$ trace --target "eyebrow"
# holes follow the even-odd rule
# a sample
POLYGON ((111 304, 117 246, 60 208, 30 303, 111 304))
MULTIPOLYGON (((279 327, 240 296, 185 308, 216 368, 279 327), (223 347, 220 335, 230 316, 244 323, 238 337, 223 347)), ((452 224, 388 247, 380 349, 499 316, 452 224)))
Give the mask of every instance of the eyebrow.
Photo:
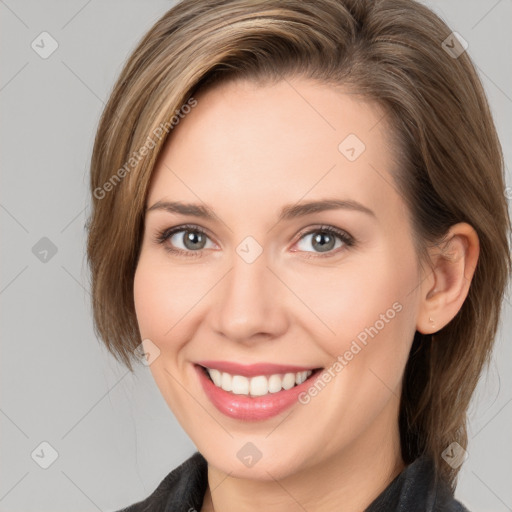
MULTIPOLYGON (((326 199, 299 203, 284 206, 279 216, 278 222, 289 220, 307 215, 324 211, 341 209, 359 211, 375 218, 375 213, 370 209, 358 202, 353 200, 326 199)), ((210 220, 214 220, 216 216, 212 209, 205 205, 189 203, 162 201, 158 201, 145 211, 163 210, 167 212, 193 216, 210 220)))

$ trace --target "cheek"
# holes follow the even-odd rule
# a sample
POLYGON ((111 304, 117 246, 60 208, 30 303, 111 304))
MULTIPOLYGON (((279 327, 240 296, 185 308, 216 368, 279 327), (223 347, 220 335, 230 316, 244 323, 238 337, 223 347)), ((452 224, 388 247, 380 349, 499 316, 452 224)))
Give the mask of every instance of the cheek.
MULTIPOLYGON (((336 444, 344 436, 345 441, 357 431, 362 431, 370 425, 391 400, 392 407, 398 407, 402 376, 408 357, 415 330, 416 295, 410 292, 415 288, 416 268, 412 260, 397 261, 390 252, 390 257, 381 259, 379 264, 369 261, 353 272, 340 271, 337 281, 327 274, 314 284, 323 284, 322 298, 318 297, 321 287, 315 287, 316 292, 308 296, 319 317, 335 332, 325 336, 318 336, 323 326, 315 319, 311 320, 319 344, 331 357, 327 370, 330 374, 326 399, 319 398, 319 404, 334 396, 340 407, 332 407, 326 420, 333 432, 338 432, 330 442, 336 444), (356 425, 355 430, 350 427, 339 430, 339 424, 356 425)), ((304 285, 303 294, 308 289, 304 285)))
POLYGON ((388 247, 379 246, 381 250, 368 252, 364 257, 360 255, 342 263, 338 270, 323 268, 316 271, 313 280, 295 276, 297 285, 295 289, 314 314, 304 316, 302 321, 327 354, 332 358, 342 357, 346 376, 359 379, 363 376, 375 381, 375 376, 368 375, 368 368, 372 369, 393 387, 397 384, 406 363, 415 330, 416 298, 415 289, 417 285, 417 265, 412 247, 408 251, 403 244, 400 251, 393 250, 391 243, 388 247))
POLYGON ((161 281, 163 277, 155 268, 147 264, 145 259, 141 257, 134 276, 134 301, 136 314, 140 332, 142 338, 148 338, 152 339, 159 338, 164 331, 166 325, 170 319, 166 318, 165 311, 169 311, 168 307, 169 296, 163 293, 163 287, 161 281))
POLYGON ((141 255, 134 277, 134 301, 138 325, 142 339, 149 339, 158 347, 160 354, 149 366, 153 378, 163 397, 180 422, 185 421, 184 411, 195 410, 189 394, 183 393, 183 389, 177 379, 178 374, 180 382, 184 377, 182 371, 181 349, 192 334, 184 329, 190 328, 186 321, 181 321, 197 300, 197 291, 187 286, 182 272, 171 270, 151 255, 141 255))
POLYGON ((186 272, 178 267, 170 267, 159 257, 141 255, 134 277, 134 303, 140 332, 142 337, 153 339, 160 345, 173 338, 174 331, 184 323, 179 321, 184 318, 208 289, 208 283, 197 278, 199 271, 194 279, 194 273, 186 272))

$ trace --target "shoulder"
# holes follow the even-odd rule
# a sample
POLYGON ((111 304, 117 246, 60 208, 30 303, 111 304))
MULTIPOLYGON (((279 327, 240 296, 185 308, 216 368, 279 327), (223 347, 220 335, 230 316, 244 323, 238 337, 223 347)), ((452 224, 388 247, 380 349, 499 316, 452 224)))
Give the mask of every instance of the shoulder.
POLYGON ((170 512, 178 509, 183 510, 194 509, 199 510, 202 504, 207 485, 207 462, 199 452, 195 452, 191 457, 186 460, 179 466, 170 472, 161 482, 151 495, 144 499, 116 512, 170 512))

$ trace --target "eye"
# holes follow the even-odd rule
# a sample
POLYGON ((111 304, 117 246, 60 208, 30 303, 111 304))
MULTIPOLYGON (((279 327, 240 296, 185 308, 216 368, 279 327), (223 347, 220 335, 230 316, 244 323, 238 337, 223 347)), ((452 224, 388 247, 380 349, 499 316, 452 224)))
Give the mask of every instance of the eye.
MULTIPOLYGON (((165 229, 157 233, 154 239, 155 242, 163 245, 168 252, 189 257, 201 257, 204 249, 215 248, 215 246, 205 231, 197 225, 182 225, 177 227, 165 229)), ((315 257, 326 257, 334 255, 340 252, 333 250, 345 247, 350 247, 355 244, 355 240, 347 233, 339 229, 332 226, 320 226, 301 233, 299 241, 297 242, 298 250, 307 253, 318 253, 315 257), (313 251, 308 250, 308 246, 313 247, 313 251)), ((310 254, 307 258, 312 257, 314 254, 310 254)))
MULTIPOLYGON (((320 254, 320 257, 333 255, 333 250, 341 248, 345 246, 349 247, 353 246, 355 242, 353 238, 345 232, 331 226, 321 226, 309 230, 305 233, 301 233, 301 237, 297 245, 300 250, 306 252, 314 252, 323 253, 325 254, 320 254), (309 247, 313 247, 313 251, 308 250, 309 247)), ((336 254, 340 251, 335 251, 334 254, 336 254)))
POLYGON ((205 231, 197 226, 191 225, 184 225, 173 228, 165 229, 157 233, 154 241, 163 245, 168 252, 182 254, 186 256, 199 257, 203 249, 214 248, 215 244, 211 243, 210 247, 207 246, 208 241, 212 242, 205 231))

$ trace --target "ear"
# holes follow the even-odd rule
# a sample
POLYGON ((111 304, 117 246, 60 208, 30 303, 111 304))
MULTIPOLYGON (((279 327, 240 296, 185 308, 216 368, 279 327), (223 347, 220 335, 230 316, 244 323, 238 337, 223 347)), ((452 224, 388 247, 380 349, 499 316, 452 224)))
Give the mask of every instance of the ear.
POLYGON ((420 287, 421 294, 420 298, 416 329, 423 334, 431 334, 438 331, 450 322, 457 314, 467 296, 476 267, 479 255, 479 241, 477 233, 472 226, 467 223, 459 223, 452 226, 441 242, 428 249, 431 264, 430 268, 424 270, 420 287))

